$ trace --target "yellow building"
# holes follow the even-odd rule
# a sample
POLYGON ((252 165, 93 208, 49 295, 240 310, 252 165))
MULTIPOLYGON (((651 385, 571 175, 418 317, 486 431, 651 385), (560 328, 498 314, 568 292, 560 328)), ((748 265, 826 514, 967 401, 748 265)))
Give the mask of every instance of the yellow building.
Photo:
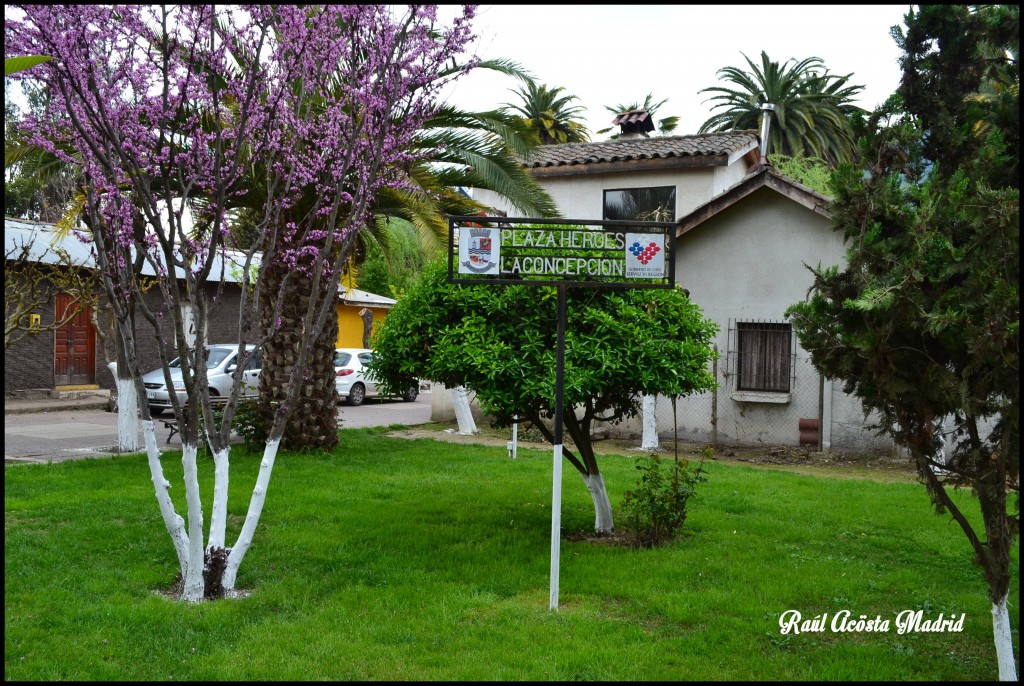
POLYGON ((396 300, 354 288, 340 288, 338 308, 338 334, 336 348, 369 348, 368 339, 385 318, 396 300))

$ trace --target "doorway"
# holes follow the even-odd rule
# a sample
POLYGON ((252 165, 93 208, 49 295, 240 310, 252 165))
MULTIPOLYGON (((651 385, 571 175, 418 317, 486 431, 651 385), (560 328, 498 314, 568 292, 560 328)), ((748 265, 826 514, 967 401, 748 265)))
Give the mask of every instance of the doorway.
POLYGON ((72 318, 62 326, 55 330, 54 353, 54 383, 56 387, 67 386, 95 385, 95 335, 88 306, 74 302, 74 296, 62 293, 56 296, 54 315, 58 321, 65 318, 72 308, 77 310, 72 318))

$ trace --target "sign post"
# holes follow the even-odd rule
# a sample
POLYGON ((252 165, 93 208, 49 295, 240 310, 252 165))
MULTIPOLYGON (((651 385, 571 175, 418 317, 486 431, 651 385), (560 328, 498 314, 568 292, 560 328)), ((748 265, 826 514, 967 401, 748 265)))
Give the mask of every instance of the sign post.
POLYGON ((612 288, 670 288, 674 287, 675 245, 674 222, 605 221, 492 217, 485 216, 449 216, 449 283, 487 285, 555 286, 557 290, 557 315, 550 578, 549 609, 557 611, 559 595, 564 377, 567 294, 568 287, 612 288))

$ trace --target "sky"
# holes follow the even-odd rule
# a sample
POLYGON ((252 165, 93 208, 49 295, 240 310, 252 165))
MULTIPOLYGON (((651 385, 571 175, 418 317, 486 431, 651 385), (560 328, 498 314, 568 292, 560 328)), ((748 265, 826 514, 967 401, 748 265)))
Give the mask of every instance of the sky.
MULTIPOLYGON (((572 103, 585 109, 583 119, 594 140, 605 140, 609 134, 595 135, 598 130, 610 127, 613 116, 604 107, 643 101, 650 92, 656 101, 667 99, 657 116, 680 116, 676 135, 694 134, 713 111, 701 89, 719 84, 716 71, 729 65, 749 70, 744 54, 759 66, 761 50, 778 63, 819 56, 832 74, 853 74, 849 83, 866 86, 855 103, 869 110, 882 103, 899 86, 899 50, 890 35, 890 26, 901 24, 910 4, 861 5, 618 5, 480 5, 472 26, 477 37, 470 50, 483 59, 504 58, 517 62, 540 83, 551 87, 560 86, 579 99, 572 103)), ((518 100, 512 91, 521 85, 518 79, 480 68, 454 82, 442 94, 442 98, 469 111, 484 111, 518 100)), ((446 24, 461 10, 459 5, 441 5, 438 18, 446 24)), ((18 91, 13 97, 20 105, 24 102, 18 91)))
MULTIPOLYGON (((900 85, 899 50, 890 33, 890 26, 901 25, 910 5, 617 5, 481 5, 473 24, 477 39, 470 50, 484 59, 503 58, 518 62, 542 85, 563 87, 586 110, 582 118, 596 142, 612 134, 594 135, 597 130, 610 127, 613 116, 604 107, 643 101, 650 92, 656 101, 667 99, 656 116, 680 116, 675 135, 696 134, 701 124, 713 114, 712 103, 702 102, 712 94, 698 92, 703 88, 719 85, 716 71, 730 65, 750 71, 743 54, 760 66, 762 50, 775 62, 820 57, 832 74, 853 74, 849 83, 866 86, 855 104, 869 110, 882 103, 900 85)), ((450 86, 441 97, 463 109, 483 111, 518 100, 512 90, 520 86, 519 80, 487 70, 475 70, 450 86)), ((458 8, 446 5, 438 16, 449 21, 458 8)))

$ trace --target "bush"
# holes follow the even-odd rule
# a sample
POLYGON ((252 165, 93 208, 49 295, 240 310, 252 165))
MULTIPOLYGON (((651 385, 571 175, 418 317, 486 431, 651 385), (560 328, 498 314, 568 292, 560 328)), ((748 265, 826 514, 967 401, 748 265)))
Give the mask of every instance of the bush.
POLYGON ((704 454, 700 463, 693 465, 686 459, 675 458, 671 470, 663 470, 663 460, 655 454, 637 459, 636 469, 642 473, 634 489, 625 492, 621 507, 621 525, 633 539, 634 547, 652 547, 673 539, 680 533, 686 518, 688 500, 694 495, 697 484, 708 480, 703 475, 703 461, 712 451, 710 447, 704 449, 704 454))
MULTIPOLYGON (((257 409, 258 403, 258 398, 244 398, 239 400, 233 417, 232 430, 244 439, 245 446, 249 451, 261 449, 266 440, 269 430, 257 409)), ((213 409, 215 421, 219 424, 223 416, 224 408, 220 406, 213 409)))

